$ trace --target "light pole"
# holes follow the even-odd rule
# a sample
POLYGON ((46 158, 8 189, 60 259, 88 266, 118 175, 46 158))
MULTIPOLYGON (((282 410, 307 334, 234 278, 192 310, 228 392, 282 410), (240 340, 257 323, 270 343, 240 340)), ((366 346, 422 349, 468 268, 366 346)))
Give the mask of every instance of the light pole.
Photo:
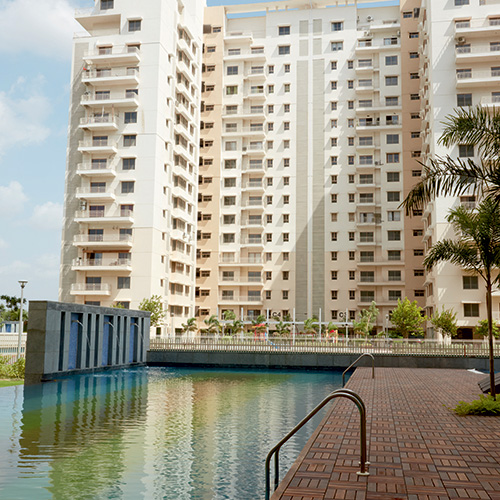
POLYGON ((21 345, 23 329, 23 311, 24 289, 25 285, 29 282, 26 280, 19 280, 19 283, 21 287, 21 294, 19 324, 18 344, 17 353, 17 360, 19 360, 21 356, 21 345))

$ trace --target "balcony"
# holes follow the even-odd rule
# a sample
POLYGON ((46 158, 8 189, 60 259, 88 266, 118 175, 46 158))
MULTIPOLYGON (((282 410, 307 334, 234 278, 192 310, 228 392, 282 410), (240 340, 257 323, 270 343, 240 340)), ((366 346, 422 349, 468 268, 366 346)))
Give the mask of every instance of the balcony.
POLYGON ((82 82, 92 84, 106 84, 106 86, 119 85, 139 85, 139 72, 138 68, 114 68, 112 69, 93 69, 84 71, 82 75, 82 82))
POLYGON ((498 69, 492 69, 489 71, 479 71, 471 70, 456 73, 456 85, 458 88, 467 87, 497 87, 500 82, 500 68, 498 69))
POLYGON ((250 227, 254 229, 263 230, 263 221, 261 216, 257 216, 253 216, 248 218, 242 218, 240 224, 242 228, 246 227, 250 227))
POLYGON ((378 261, 360 260, 357 262, 357 266, 366 267, 375 267, 373 266, 381 267, 385 266, 396 267, 400 267, 405 265, 404 261, 403 260, 393 261, 378 261))
MULTIPOLYGON (((113 29, 119 30, 121 23, 121 15, 112 9, 101 10, 96 7, 95 8, 85 9, 77 9, 75 12, 75 18, 85 30, 90 31, 97 29, 101 30, 104 29, 113 29)), ((116 32, 118 35, 119 31, 116 32)))
POLYGON ((130 259, 111 258, 89 259, 84 259, 78 258, 73 260, 71 269, 74 271, 132 271, 132 268, 130 259))
POLYGON ((388 130, 386 129, 394 130, 402 127, 402 123, 398 121, 394 121, 388 122, 383 123, 379 121, 371 121, 373 122, 365 121, 359 121, 356 125, 356 131, 367 131, 372 130, 376 131, 383 130, 388 130))
POLYGON ((240 240, 240 245, 243 247, 262 247, 264 246, 264 242, 260 234, 259 237, 253 237, 255 238, 247 237, 241 237, 240 240))
POLYGON ((263 208, 264 204, 263 200, 262 199, 260 200, 247 200, 244 202, 242 202, 242 207, 253 208, 259 208, 259 209, 263 208))
POLYGON ((456 47, 456 63, 471 63, 487 61, 500 61, 500 42, 488 45, 475 46, 465 45, 456 47))
POLYGON ((94 249, 128 249, 132 248, 132 235, 110 234, 93 235, 85 234, 74 235, 73 245, 77 247, 90 247, 94 249))
POLYGON ((263 49, 261 50, 241 51, 238 53, 228 53, 224 55, 223 59, 228 62, 244 60, 245 61, 259 61, 263 62, 266 61, 266 56, 263 49))
POLYGON ((266 134, 262 125, 259 127, 244 127, 239 129, 233 130, 226 130, 221 134, 225 137, 236 137, 243 136, 251 138, 265 138, 266 134))
POLYGON ((99 48, 85 52, 84 56, 84 60, 93 64, 104 64, 131 63, 136 64, 140 62, 140 49, 135 46, 114 46, 112 47, 105 47, 99 48))
POLYGON ((245 173, 265 173, 266 171, 266 167, 263 160, 257 160, 254 162, 251 161, 253 160, 249 160, 248 163, 246 161, 242 166, 242 172, 245 173))
POLYGON ((102 177, 116 177, 116 169, 114 165, 104 164, 80 163, 77 167, 76 173, 81 176, 102 177))
POLYGON ((117 154, 117 142, 106 139, 85 139, 80 141, 79 142, 78 151, 88 153, 100 153, 117 154))
POLYGON ((500 95, 496 96, 485 97, 481 98, 481 106, 485 107, 500 108, 500 95))
POLYGON ((247 182, 243 182, 241 188, 242 191, 254 191, 263 192, 265 189, 262 179, 254 180, 252 179, 247 182))
POLYGON ((223 286, 227 283, 236 286, 256 286, 263 285, 263 281, 261 276, 249 276, 239 275, 229 276, 222 274, 219 277, 219 281, 221 281, 223 286))
POLYGON ((379 43, 375 44, 371 43, 364 43, 358 42, 358 44, 355 48, 355 52, 360 54, 377 53, 383 52, 388 50, 395 51, 393 50, 399 51, 401 47, 400 43, 398 38, 396 42, 386 43, 379 43))
POLYGON ((259 266, 259 267, 263 265, 263 261, 261 256, 257 257, 246 257, 230 256, 232 257, 221 256, 219 259, 219 265, 222 266, 259 266))
POLYGON ((133 213, 131 210, 112 211, 112 210, 99 210, 84 210, 76 211, 74 220, 78 223, 94 223, 98 222, 100 224, 107 223, 116 224, 114 223, 125 224, 131 224, 134 222, 133 213))
POLYGON ((455 23, 455 33, 457 37, 461 36, 467 39, 474 38, 480 38, 484 37, 490 39, 500 36, 500 18, 490 18, 488 19, 474 19, 466 21, 460 21, 455 23))
POLYGON ((262 142, 259 142, 255 143, 251 143, 247 146, 242 147, 242 154, 245 155, 264 155, 265 151, 264 146, 262 142))
POLYGON ((100 187, 77 187, 75 194, 77 199, 84 199, 90 201, 94 201, 111 202, 116 199, 115 193, 111 192, 109 188, 98 186, 100 187))
POLYGON ((219 302, 225 304, 253 305, 262 304, 262 296, 244 295, 239 296, 219 296, 219 302))
POLYGON ((137 107, 139 104, 138 96, 135 92, 113 93, 102 93, 104 94, 86 92, 82 95, 80 103, 83 106, 102 109, 105 105, 107 107, 124 108, 137 107))
POLYGON ((114 131, 118 130, 118 116, 106 113, 106 114, 90 116, 81 118, 79 128, 90 130, 110 130, 114 131))
POLYGON ((399 102, 395 104, 385 104, 377 100, 372 100, 371 104, 367 99, 365 101, 361 100, 356 103, 355 111, 360 114, 364 114, 376 112, 392 112, 399 111, 403 108, 399 102))
POLYGON ((102 283, 98 284, 76 283, 71 285, 70 295, 82 295, 105 296, 109 296, 111 292, 111 285, 102 283))
POLYGON ((250 32, 235 31, 233 32, 226 32, 224 37, 224 41, 227 43, 236 42, 234 43, 246 42, 251 43, 253 40, 253 34, 250 32))

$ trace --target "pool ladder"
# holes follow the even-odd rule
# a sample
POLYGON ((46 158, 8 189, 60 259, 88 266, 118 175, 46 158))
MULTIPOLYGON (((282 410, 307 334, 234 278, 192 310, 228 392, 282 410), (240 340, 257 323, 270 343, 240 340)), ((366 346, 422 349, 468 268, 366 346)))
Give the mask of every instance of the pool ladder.
POLYGON ((351 400, 358 408, 360 415, 360 470, 356 474, 365 476, 369 475, 368 469, 367 452, 366 423, 366 407, 360 396, 354 392, 348 389, 338 389, 330 394, 320 403, 303 419, 282 439, 271 449, 266 458, 265 463, 265 471, 266 479, 265 486, 266 490, 265 495, 265 500, 270 500, 270 462, 274 454, 274 492, 279 484, 279 450, 286 442, 330 401, 337 398, 345 398, 351 400))
POLYGON ((342 388, 344 388, 345 384, 345 374, 355 365, 356 365, 359 360, 366 356, 370 357, 372 360, 372 379, 376 378, 375 377, 375 363, 374 356, 370 353, 364 353, 358 357, 347 369, 342 373, 342 388))

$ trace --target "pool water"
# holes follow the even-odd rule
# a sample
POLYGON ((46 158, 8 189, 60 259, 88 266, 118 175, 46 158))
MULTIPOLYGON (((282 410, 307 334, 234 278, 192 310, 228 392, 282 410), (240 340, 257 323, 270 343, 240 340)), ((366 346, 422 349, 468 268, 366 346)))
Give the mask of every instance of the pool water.
MULTIPOLYGON (((264 460, 269 450, 324 397, 342 384, 340 372, 235 370, 179 368, 139 368, 78 376, 29 387, 15 386, 0 389, 0 496, 2 500, 156 499, 175 500, 256 500, 264 497, 264 460)), ((282 449, 280 456, 283 477, 325 414, 321 412, 282 449)))

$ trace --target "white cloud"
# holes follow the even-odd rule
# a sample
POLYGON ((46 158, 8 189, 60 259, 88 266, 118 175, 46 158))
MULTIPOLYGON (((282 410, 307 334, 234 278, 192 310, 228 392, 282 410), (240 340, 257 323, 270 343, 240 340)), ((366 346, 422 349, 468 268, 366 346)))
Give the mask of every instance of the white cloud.
POLYGON ((0 156, 9 148, 20 145, 41 143, 50 135, 50 129, 45 125, 49 122, 48 118, 52 111, 52 107, 48 98, 40 93, 40 88, 45 80, 43 76, 39 76, 27 82, 24 77, 19 77, 14 85, 6 92, 0 91, 0 132, 0 156))
POLYGON ((0 238, 0 249, 5 248, 9 247, 8 246, 8 244, 4 239, 0 238))
POLYGON ((34 206, 31 222, 35 227, 42 229, 61 229, 62 225, 63 209, 62 204, 51 202, 50 201, 40 205, 34 206))
POLYGON ((74 2, 70 0, 0 0, 0 17, 2 21, 2 28, 0 32, 0 51, 11 53, 31 53, 55 59, 67 59, 71 58, 72 36, 74 31, 80 29, 74 20, 74 2))
POLYGON ((22 212, 25 203, 28 199, 24 192, 22 185, 16 181, 12 181, 8 186, 0 186, 0 218, 18 214, 22 212))
POLYGON ((48 277, 52 277, 56 278, 59 274, 59 255, 55 254, 43 254, 38 257, 34 263, 34 267, 36 276, 48 278, 48 277))
POLYGON ((17 260, 4 266, 0 266, 0 275, 9 276, 16 276, 20 273, 25 273, 30 269, 30 265, 28 263, 17 260))

